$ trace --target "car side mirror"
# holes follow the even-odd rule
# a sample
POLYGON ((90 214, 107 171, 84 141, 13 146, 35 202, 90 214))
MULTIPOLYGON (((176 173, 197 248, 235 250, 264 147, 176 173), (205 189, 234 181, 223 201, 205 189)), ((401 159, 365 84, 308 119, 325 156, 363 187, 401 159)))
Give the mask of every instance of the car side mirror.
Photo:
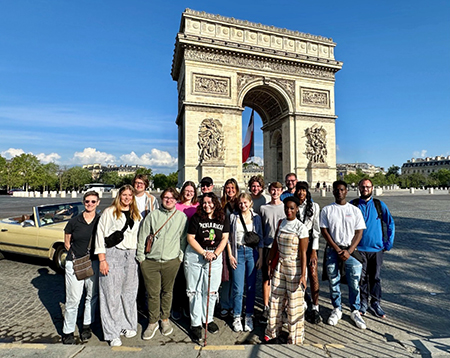
POLYGON ((34 227, 35 225, 34 221, 32 220, 26 220, 21 223, 22 227, 34 227))

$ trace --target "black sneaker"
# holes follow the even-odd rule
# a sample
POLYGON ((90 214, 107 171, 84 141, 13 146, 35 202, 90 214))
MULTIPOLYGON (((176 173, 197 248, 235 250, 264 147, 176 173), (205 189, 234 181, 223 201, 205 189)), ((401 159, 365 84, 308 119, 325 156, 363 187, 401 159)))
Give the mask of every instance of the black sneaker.
POLYGON ((89 340, 92 336, 92 331, 90 327, 90 325, 83 325, 83 329, 80 335, 81 340, 84 341, 85 341, 89 340))
POLYGON ((63 332, 62 339, 62 343, 66 345, 72 345, 76 343, 74 336, 74 333, 64 334, 63 332))
POLYGON ((191 336, 194 343, 200 344, 202 341, 202 327, 200 326, 194 326, 196 327, 191 327, 191 336))
POLYGON ((212 321, 213 322, 208 323, 208 332, 212 334, 215 334, 219 332, 219 328, 217 324, 216 323, 212 321))

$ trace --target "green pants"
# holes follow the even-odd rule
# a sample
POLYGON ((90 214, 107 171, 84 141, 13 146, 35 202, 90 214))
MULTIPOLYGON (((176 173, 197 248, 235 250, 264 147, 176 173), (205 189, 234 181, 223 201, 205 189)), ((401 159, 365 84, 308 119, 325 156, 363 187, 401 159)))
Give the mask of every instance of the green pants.
POLYGON ((148 295, 148 302, 149 322, 150 324, 158 322, 159 319, 164 320, 169 318, 172 302, 174 281, 181 263, 178 258, 174 259, 169 261, 161 262, 146 259, 140 265, 145 285, 148 295))

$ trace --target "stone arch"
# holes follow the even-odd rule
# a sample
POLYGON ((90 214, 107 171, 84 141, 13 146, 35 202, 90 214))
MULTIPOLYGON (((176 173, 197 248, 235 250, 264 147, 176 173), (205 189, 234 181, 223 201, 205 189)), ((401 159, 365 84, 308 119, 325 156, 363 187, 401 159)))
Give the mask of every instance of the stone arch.
POLYGON ((242 112, 246 106, 255 109, 261 117, 263 125, 265 176, 266 181, 282 180, 285 173, 294 171, 301 180, 332 182, 336 176, 334 95, 335 73, 342 68, 342 63, 334 59, 335 43, 329 38, 307 34, 187 9, 182 14, 180 28, 176 41, 172 69, 172 78, 177 81, 178 97, 178 143, 179 183, 189 180, 199 181, 203 176, 211 176, 217 185, 223 184, 227 178, 233 177, 242 183, 242 112), (315 142, 306 137, 313 127, 320 125, 326 135, 326 157, 315 155, 315 142), (205 122, 222 130, 211 130, 213 140, 205 139, 205 122), (315 162, 315 158, 321 158, 321 162, 315 162), (222 134, 215 138, 215 132, 222 134), (214 146, 222 148, 219 152, 214 146))

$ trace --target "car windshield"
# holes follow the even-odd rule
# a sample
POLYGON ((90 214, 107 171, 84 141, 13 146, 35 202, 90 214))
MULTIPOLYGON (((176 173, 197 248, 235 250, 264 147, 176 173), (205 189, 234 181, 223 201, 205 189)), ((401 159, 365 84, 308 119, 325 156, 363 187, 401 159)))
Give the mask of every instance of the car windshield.
POLYGON ((66 221, 78 215, 84 210, 84 205, 80 202, 75 203, 70 203, 53 205, 49 205, 38 207, 38 211, 39 219, 40 226, 43 226, 55 223, 66 221))

